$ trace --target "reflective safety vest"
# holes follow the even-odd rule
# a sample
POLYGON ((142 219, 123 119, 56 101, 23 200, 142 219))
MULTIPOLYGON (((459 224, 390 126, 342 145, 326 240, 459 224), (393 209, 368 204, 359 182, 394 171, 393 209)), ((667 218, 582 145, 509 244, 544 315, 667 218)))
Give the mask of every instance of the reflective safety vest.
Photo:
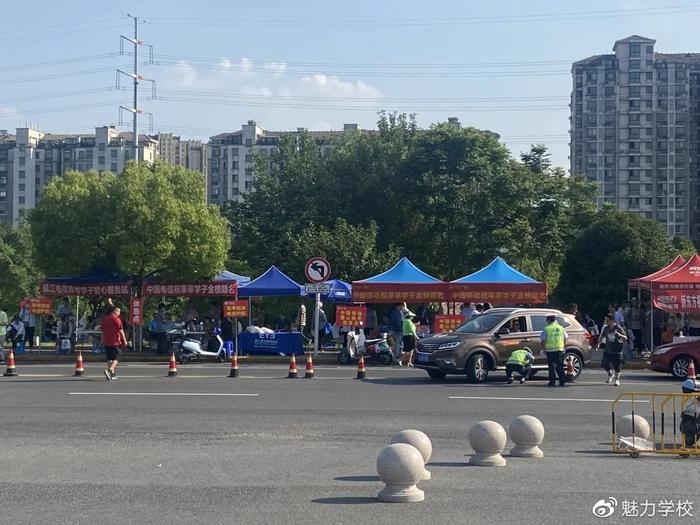
POLYGON ((545 326, 544 330, 546 335, 546 339, 544 347, 546 352, 557 351, 564 351, 565 341, 565 331, 563 327, 556 322, 555 322, 545 326))
POLYGON ((526 350, 519 349, 512 352, 506 364, 514 364, 521 365, 525 366, 528 362, 527 356, 531 353, 526 350))

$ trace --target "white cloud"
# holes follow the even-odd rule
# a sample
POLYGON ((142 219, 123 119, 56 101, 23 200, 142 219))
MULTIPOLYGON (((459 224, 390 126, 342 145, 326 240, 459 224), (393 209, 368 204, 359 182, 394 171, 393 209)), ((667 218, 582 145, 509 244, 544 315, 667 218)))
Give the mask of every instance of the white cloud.
POLYGON ((381 91, 369 84, 361 80, 355 81, 344 81, 334 75, 331 76, 320 73, 311 76, 303 77, 302 81, 307 89, 315 93, 330 97, 343 98, 381 99, 382 95, 381 91))
POLYGON ((263 68, 268 71, 274 73, 275 75, 279 75, 283 73, 288 69, 286 63, 280 62, 269 62, 264 64, 263 68))
POLYGON ((197 70, 189 63, 185 61, 179 61, 174 67, 171 75, 176 77, 174 80, 179 87, 191 88, 197 86, 200 76, 197 70))

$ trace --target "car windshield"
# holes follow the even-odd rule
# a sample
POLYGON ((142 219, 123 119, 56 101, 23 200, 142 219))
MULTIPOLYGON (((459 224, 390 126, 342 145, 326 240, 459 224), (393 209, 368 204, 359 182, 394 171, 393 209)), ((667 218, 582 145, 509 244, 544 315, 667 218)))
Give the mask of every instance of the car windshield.
POLYGON ((484 313, 486 314, 479 315, 471 319, 466 323, 457 328, 454 332, 461 333, 484 333, 494 329, 494 327, 504 320, 507 314, 501 313, 484 313))

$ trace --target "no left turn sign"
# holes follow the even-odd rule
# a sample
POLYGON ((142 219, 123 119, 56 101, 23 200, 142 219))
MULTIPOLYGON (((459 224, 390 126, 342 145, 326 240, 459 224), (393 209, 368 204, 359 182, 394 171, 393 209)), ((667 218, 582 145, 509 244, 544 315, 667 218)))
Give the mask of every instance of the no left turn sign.
POLYGON ((331 272, 330 262, 320 257, 313 257, 306 262, 305 269, 305 275, 309 282, 314 283, 320 283, 329 279, 331 272))

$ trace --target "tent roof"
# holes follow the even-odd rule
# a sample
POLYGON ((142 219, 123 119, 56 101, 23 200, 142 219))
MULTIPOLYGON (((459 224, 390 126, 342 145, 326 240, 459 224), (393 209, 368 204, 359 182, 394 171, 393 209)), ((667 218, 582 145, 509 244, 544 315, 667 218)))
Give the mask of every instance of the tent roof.
POLYGON ((276 296, 298 296, 302 295, 305 289, 286 275, 273 265, 265 273, 253 280, 239 287, 239 297, 276 296))
POLYGON ((45 282, 53 284, 69 284, 83 286, 83 285, 104 284, 126 284, 132 282, 131 278, 119 276, 100 268, 91 270, 84 274, 78 275, 55 277, 47 278, 45 282))
POLYGON ((327 281, 323 283, 331 285, 330 293, 327 295, 322 294, 322 298, 325 300, 329 300, 335 302, 351 302, 352 288, 351 284, 341 280, 336 279, 327 281))
POLYGON ((500 257, 496 257, 491 263, 482 269, 454 281, 451 283, 465 284, 476 283, 474 284, 497 283, 520 284, 534 284, 539 282, 522 273, 508 264, 500 257))
POLYGON ((681 285, 685 284, 690 285, 696 285, 700 284, 700 257, 697 253, 690 257, 683 266, 672 272, 655 279, 650 283, 655 287, 658 285, 677 284, 681 285))
POLYGON ((682 267, 686 261, 681 255, 677 255, 673 261, 664 267, 646 276, 628 280, 628 286, 638 286, 642 282, 648 282, 669 274, 682 267))
POLYGON ((440 280, 424 272, 417 267, 404 256, 390 269, 380 274, 357 282, 364 284, 380 283, 387 284, 427 284, 440 283, 440 280))
POLYGON ((240 284, 246 283, 251 281, 251 278, 247 276, 243 276, 229 271, 228 270, 224 270, 214 278, 214 281, 235 281, 240 284))

